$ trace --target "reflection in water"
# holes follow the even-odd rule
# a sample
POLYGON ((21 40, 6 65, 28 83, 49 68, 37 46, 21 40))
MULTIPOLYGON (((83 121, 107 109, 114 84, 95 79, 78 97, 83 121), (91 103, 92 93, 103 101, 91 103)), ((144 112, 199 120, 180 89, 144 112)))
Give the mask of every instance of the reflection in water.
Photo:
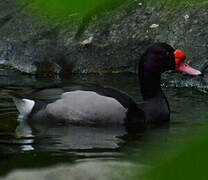
POLYGON ((32 144, 34 143, 34 141, 32 131, 30 127, 27 123, 23 118, 22 115, 19 114, 18 116, 18 120, 20 123, 17 127, 15 131, 15 133, 16 137, 21 139, 21 144, 20 144, 22 152, 23 151, 29 151, 34 150, 34 148, 32 144))
MULTIPOLYGON (((33 125, 31 128, 26 121, 20 121, 20 123, 17 127, 15 132, 17 137, 31 138, 36 137, 43 137, 39 139, 37 144, 33 139, 28 139, 28 142, 30 144, 34 141, 33 144, 35 145, 29 145, 28 150, 31 150, 31 148, 34 148, 37 150, 53 150, 58 149, 56 150, 72 149, 70 150, 77 149, 88 149, 99 148, 114 149, 119 147, 119 144, 123 142, 119 137, 124 135, 126 132, 124 127, 98 127, 100 128, 81 126, 54 126, 50 127, 42 125, 33 125)), ((25 147, 27 145, 24 145, 24 149, 25 147)), ((26 142, 27 140, 25 140, 25 144, 26 142)))

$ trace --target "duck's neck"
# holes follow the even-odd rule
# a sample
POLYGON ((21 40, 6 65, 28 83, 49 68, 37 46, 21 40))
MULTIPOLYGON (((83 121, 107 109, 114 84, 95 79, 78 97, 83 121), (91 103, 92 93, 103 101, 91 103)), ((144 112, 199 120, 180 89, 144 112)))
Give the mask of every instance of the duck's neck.
POLYGON ((170 116, 170 112, 168 103, 166 98, 162 91, 160 84, 161 74, 162 73, 154 72, 150 72, 143 70, 145 71, 140 72, 139 75, 141 92, 144 102, 144 106, 143 108, 145 112, 147 121, 157 122, 161 123, 159 122, 169 121, 170 116))
POLYGON ((141 93, 144 101, 149 101, 157 97, 164 97, 165 99, 163 92, 162 92, 160 84, 161 74, 159 73, 144 71, 142 73, 141 71, 139 75, 140 83, 141 93))

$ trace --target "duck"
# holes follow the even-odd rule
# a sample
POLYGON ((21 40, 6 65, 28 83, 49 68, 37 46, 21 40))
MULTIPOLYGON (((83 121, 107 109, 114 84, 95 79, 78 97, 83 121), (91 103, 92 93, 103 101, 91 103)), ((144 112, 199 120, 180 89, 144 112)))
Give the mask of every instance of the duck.
POLYGON ((89 83, 81 86, 82 88, 75 90, 70 90, 70 87, 61 87, 57 86, 48 88, 42 88, 36 89, 29 93, 22 93, 11 91, 9 93, 12 97, 18 111, 24 119, 31 124, 33 123, 42 124, 61 124, 68 125, 70 124, 87 126, 122 125, 131 127, 138 126, 144 127, 149 124, 161 124, 170 120, 170 108, 166 97, 162 90, 160 82, 161 80, 161 74, 166 71, 173 70, 183 72, 193 76, 200 76, 202 73, 185 63, 186 55, 181 49, 174 49, 170 44, 159 42, 148 47, 141 56, 139 61, 138 72, 141 95, 143 99, 142 103, 138 104, 129 96, 124 92, 118 89, 111 87, 103 86, 99 84, 89 83), (38 97, 47 95, 53 91, 59 94, 58 98, 49 102, 40 100, 38 97))

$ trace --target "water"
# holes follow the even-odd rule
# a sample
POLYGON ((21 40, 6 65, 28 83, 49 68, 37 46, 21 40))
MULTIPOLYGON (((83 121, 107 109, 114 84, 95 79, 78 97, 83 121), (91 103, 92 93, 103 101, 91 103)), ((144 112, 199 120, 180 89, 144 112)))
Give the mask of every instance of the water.
MULTIPOLYGON (((124 127, 110 127, 106 128, 84 127, 68 126, 70 127, 44 127, 40 126, 31 127, 23 122, 18 122, 18 113, 11 99, 5 94, 0 94, 0 160, 0 176, 4 175, 12 170, 22 168, 33 169, 39 167, 47 167, 52 165, 65 163, 76 164, 85 161, 91 161, 96 159, 105 160, 109 159, 118 160, 126 160, 131 162, 135 162, 143 164, 150 164, 152 156, 156 153, 160 151, 162 147, 177 142, 180 144, 186 135, 191 136, 200 133, 201 129, 208 124, 208 95, 199 91, 195 88, 181 88, 169 87, 164 82, 164 90, 169 102, 171 110, 171 120, 169 126, 149 130, 132 134, 128 134, 124 127)), ((91 82, 95 82, 115 87, 127 92, 136 102, 141 102, 137 76, 132 74, 114 75, 82 75, 66 76, 62 78, 58 77, 32 77, 24 75, 20 75, 15 73, 10 73, 9 75, 5 75, 3 79, 0 83, 2 89, 10 88, 11 89, 31 89, 35 87, 47 85, 56 82, 63 82, 69 85, 74 81, 91 82)))

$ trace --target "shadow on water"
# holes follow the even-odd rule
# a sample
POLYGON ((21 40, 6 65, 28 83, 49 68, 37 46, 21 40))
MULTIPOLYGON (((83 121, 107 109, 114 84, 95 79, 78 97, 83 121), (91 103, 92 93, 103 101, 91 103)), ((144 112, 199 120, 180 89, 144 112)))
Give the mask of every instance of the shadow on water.
MULTIPOLYGON (((161 150, 161 145, 170 144, 176 141, 181 141, 187 132, 193 132, 196 134, 200 132, 200 127, 208 124, 208 114, 207 110, 208 100, 208 96, 195 89, 187 88, 166 88, 164 90, 169 102, 171 110, 171 123, 167 126, 161 127, 135 133, 128 133, 124 127, 101 127, 97 128, 93 127, 65 126, 54 126, 50 127, 42 126, 29 126, 26 122, 18 120, 18 113, 11 99, 5 94, 0 95, 1 102, 0 103, 0 156, 1 160, 0 165, 0 176, 13 169, 24 168, 28 168, 32 169, 38 167, 44 167, 56 164, 65 163, 76 163, 82 161, 87 161, 95 159, 125 159, 138 162, 144 164, 150 163, 152 154, 161 150)), ((63 79, 51 77, 38 78, 30 77, 23 77, 21 87, 18 79, 9 84, 11 76, 4 76, 8 79, 0 84, 2 88, 19 89, 32 89, 33 87, 42 86, 52 83, 56 83, 63 82, 69 85, 74 81, 90 82, 94 82, 115 87, 128 93, 137 102, 141 101, 138 84, 137 76, 133 74, 124 74, 122 75, 76 75, 72 77, 63 79), (31 78, 31 81, 27 80, 31 78)))

